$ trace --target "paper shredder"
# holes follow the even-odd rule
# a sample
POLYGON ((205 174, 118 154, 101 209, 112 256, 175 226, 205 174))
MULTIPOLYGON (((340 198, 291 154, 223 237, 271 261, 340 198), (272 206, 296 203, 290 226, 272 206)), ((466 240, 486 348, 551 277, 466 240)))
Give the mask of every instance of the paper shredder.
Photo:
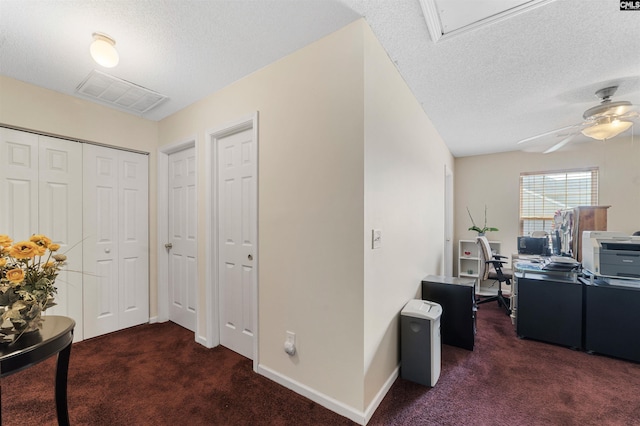
POLYGON ((441 349, 440 320, 442 313, 441 305, 426 300, 414 299, 407 303, 401 312, 401 346, 401 378, 431 387, 435 386, 440 374, 441 366, 441 349))

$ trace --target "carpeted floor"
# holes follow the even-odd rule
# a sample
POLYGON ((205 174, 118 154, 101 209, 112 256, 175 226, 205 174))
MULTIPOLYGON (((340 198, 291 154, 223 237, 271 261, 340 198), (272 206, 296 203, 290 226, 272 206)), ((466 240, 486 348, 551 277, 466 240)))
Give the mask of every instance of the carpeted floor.
MULTIPOLYGON (((442 345, 442 374, 435 388, 428 388, 400 379, 396 381, 368 424, 375 425, 627 425, 640 424, 640 364, 589 354, 539 342, 517 339, 509 318, 493 304, 484 304, 478 312, 478 330, 474 352, 442 345)), ((193 334, 172 323, 163 323, 140 326, 73 345, 69 376, 69 412, 72 425, 335 425, 354 423, 253 372, 250 361, 222 347, 207 349, 193 342, 193 334)), ((55 360, 51 359, 2 380, 2 420, 4 425, 56 425, 53 395, 55 360)))

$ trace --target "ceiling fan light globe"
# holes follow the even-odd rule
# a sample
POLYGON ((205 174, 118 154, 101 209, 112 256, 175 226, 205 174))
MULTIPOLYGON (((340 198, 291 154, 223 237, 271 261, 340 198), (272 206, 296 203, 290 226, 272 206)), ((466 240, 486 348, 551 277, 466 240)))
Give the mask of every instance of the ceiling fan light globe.
POLYGON ((633 124, 633 122, 621 120, 605 120, 582 130, 582 134, 597 140, 601 140, 610 139, 629 129, 633 124))
POLYGON ((115 67, 119 61, 119 55, 115 47, 115 41, 109 37, 101 34, 94 33, 94 40, 91 44, 90 49, 90 53, 94 61, 100 65, 107 68, 115 67))

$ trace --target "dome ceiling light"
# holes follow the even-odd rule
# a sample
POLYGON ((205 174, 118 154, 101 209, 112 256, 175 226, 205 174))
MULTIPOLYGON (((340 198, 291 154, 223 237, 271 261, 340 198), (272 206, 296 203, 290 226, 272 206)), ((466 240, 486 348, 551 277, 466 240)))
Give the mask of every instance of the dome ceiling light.
POLYGON ((119 63, 119 55, 115 47, 115 40, 106 34, 96 32, 92 34, 94 40, 91 44, 90 49, 90 53, 94 61, 100 65, 107 68, 113 68, 119 63))

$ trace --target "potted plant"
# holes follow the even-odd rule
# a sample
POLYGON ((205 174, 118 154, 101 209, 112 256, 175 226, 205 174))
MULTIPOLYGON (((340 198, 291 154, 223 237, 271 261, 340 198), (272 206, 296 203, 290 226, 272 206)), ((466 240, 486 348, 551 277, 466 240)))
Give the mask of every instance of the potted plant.
POLYGON ((467 211, 471 220, 473 226, 471 226, 468 230, 477 232, 479 236, 481 236, 490 231, 499 231, 499 229, 494 227, 491 227, 487 226, 487 207, 485 204, 484 222, 484 226, 481 228, 475 224, 475 222, 470 212, 468 207, 467 206, 467 211))
POLYGON ((32 235, 29 240, 21 241, 14 244, 12 239, 6 235, 0 235, 0 342, 11 342, 17 340, 22 334, 39 330, 42 324, 41 314, 48 308, 55 305, 54 298, 57 290, 54 284, 59 271, 64 264, 66 259, 65 254, 53 254, 61 247, 43 235, 32 235))

